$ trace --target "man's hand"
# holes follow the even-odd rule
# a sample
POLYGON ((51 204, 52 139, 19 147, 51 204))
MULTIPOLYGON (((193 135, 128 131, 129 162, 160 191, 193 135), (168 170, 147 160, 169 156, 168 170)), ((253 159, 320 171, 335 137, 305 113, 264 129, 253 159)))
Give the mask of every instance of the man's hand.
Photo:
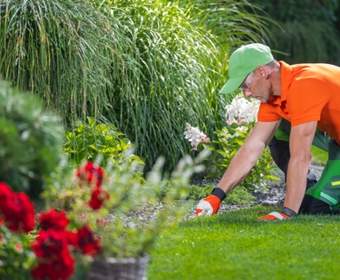
POLYGON ((221 200, 216 196, 211 194, 207 197, 200 200, 200 201, 196 207, 196 216, 203 216, 208 215, 217 214, 218 211, 220 207, 221 200))

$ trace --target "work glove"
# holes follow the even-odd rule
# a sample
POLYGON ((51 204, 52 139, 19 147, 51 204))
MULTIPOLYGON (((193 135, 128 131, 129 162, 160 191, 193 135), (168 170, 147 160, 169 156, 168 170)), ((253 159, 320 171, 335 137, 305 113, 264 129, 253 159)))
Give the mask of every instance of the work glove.
POLYGON ((296 217, 298 214, 294 211, 286 207, 284 207, 282 211, 283 212, 272 212, 266 215, 259 218, 257 219, 260 220, 266 221, 277 220, 290 219, 290 217, 296 217))
POLYGON ((282 213, 276 212, 272 212, 268 214, 257 219, 260 220, 267 221, 274 220, 278 220, 289 219, 290 217, 282 213))
POLYGON ((217 214, 218 210, 219 212, 221 202, 226 196, 225 192, 222 189, 218 188, 214 188, 212 192, 208 197, 201 199, 197 206, 196 207, 196 216, 203 216, 208 215, 206 216, 217 214))

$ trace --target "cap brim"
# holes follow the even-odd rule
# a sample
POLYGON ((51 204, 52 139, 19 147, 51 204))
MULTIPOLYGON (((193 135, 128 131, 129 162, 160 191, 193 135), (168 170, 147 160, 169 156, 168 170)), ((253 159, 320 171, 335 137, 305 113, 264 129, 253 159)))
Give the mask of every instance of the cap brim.
POLYGON ((219 92, 219 93, 224 94, 228 94, 233 92, 238 89, 244 80, 247 76, 246 74, 244 77, 239 77, 231 79, 230 78, 227 82, 219 92))

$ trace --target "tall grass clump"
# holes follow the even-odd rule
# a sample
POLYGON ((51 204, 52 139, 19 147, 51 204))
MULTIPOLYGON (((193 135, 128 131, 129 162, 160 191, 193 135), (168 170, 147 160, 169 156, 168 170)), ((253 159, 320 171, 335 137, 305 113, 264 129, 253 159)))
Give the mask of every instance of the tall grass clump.
POLYGON ((120 77, 114 80, 115 86, 110 96, 110 103, 113 109, 106 112, 105 117, 113 123, 132 140, 136 143, 137 152, 146 163, 146 169, 161 155, 166 157, 166 169, 172 169, 181 156, 189 152, 189 148, 183 136, 186 121, 196 124, 200 123, 209 131, 213 132, 216 128, 218 119, 215 108, 211 105, 217 97, 217 86, 214 92, 208 91, 209 83, 221 82, 224 78, 217 72, 220 65, 216 58, 216 48, 202 27, 192 25, 193 19, 188 11, 166 1, 157 1, 146 0, 142 1, 105 1, 95 5, 110 21, 114 33, 124 31, 124 36, 118 39, 121 47, 120 55, 124 57, 125 69, 113 69, 112 77, 120 77))
MULTIPOLYGON (((144 1, 111 1, 107 0, 95 6, 110 19, 111 25, 118 29, 124 28, 126 36, 124 43, 126 47, 124 56, 127 67, 126 81, 121 87, 121 92, 112 100, 113 108, 121 108, 118 115, 115 109, 108 117, 114 123, 119 123, 118 127, 127 134, 128 138, 137 140, 137 149, 147 164, 153 162, 158 155, 165 155, 170 169, 183 154, 188 153, 190 149, 182 136, 187 122, 199 126, 210 135, 224 124, 224 108, 227 101, 226 96, 222 96, 217 93, 225 82, 227 74, 226 64, 227 60, 226 51, 231 45, 226 43, 228 37, 231 42, 236 34, 236 29, 232 32, 224 34, 212 31, 219 28, 218 21, 228 17, 236 22, 240 20, 241 14, 246 18, 253 18, 244 12, 234 12, 243 8, 237 6, 239 2, 230 9, 230 5, 222 5, 224 16, 221 12, 211 15, 212 22, 207 25, 208 21, 204 15, 210 11, 199 8, 199 3, 194 3, 142 0, 144 1), (220 40, 216 35, 221 35, 220 40)), ((248 35, 255 40, 255 34, 248 35)), ((259 21, 254 16, 253 23, 259 21)), ((245 22, 242 31, 245 35, 245 22)), ((203 8, 208 9, 207 5, 203 8)))
POLYGON ((112 0, 68 0, 16 1, 4 0, 0 6, 0 76, 22 89, 37 93, 45 99, 47 106, 62 114, 66 126, 71 129, 78 120, 85 122, 88 116, 99 120, 102 116, 125 134, 135 145, 137 154, 146 164, 146 172, 150 169, 159 156, 164 156, 166 160, 164 169, 171 170, 182 156, 190 151, 190 147, 183 136, 186 122, 199 126, 210 136, 223 125, 224 106, 228 100, 217 93, 227 79, 227 51, 230 47, 228 41, 235 42, 239 25, 239 35, 243 38, 249 33, 250 38, 260 40, 255 33, 245 26, 263 25, 259 19, 244 10, 244 1, 235 2, 231 1, 215 1, 220 5, 214 11, 210 5, 201 6, 199 11, 199 3, 173 2, 162 0, 128 0, 124 1, 112 0), (235 31, 223 33, 223 29, 227 22, 235 22, 235 31), (244 25, 240 24, 244 17, 244 25), (205 12, 209 17, 204 17, 205 12))
POLYGON ((219 48, 225 48, 220 54, 225 55, 224 51, 230 49, 232 50, 244 44, 267 40, 271 35, 268 28, 270 23, 273 23, 267 17, 263 16, 262 5, 251 3, 246 0, 231 1, 217 0, 181 0, 179 4, 183 7, 188 5, 192 5, 192 14, 196 14, 196 23, 201 22, 212 35, 217 39, 219 48))
POLYGON ((17 86, 25 91, 35 93, 44 98, 47 107, 57 110, 64 118, 65 123, 69 125, 79 118, 85 120, 85 115, 97 116, 108 106, 107 89, 111 82, 110 76, 111 74, 112 64, 118 65, 120 60, 114 53, 112 46, 115 42, 107 35, 110 27, 106 18, 82 0, 21 0, 15 1, 5 0, 0 3, 0 77, 10 82, 12 86, 17 86))

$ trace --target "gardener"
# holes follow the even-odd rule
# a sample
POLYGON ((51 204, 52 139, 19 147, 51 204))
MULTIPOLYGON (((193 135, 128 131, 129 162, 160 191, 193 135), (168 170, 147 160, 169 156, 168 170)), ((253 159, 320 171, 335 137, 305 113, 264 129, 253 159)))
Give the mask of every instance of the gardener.
POLYGON ((258 121, 243 145, 234 157, 218 185, 209 196, 201 200, 196 208, 196 215, 205 215, 216 214, 220 208, 220 204, 228 192, 242 182, 250 172, 263 151, 279 128, 282 118, 288 120, 292 126, 280 126, 281 130, 289 136, 290 157, 287 174, 286 185, 286 195, 282 211, 280 213, 274 212, 259 218, 261 220, 269 220, 282 219, 296 216, 300 213, 319 214, 339 214, 340 200, 340 67, 327 64, 303 64, 289 65, 282 61, 278 61, 273 58, 270 48, 261 44, 249 44, 238 49, 231 55, 229 63, 229 74, 230 78, 220 92, 225 93, 232 93, 238 88, 244 92, 246 98, 252 97, 261 101, 258 114, 258 121), (310 150, 312 144, 328 152, 329 157, 321 177, 317 183, 306 191, 306 181, 310 158, 310 150))

